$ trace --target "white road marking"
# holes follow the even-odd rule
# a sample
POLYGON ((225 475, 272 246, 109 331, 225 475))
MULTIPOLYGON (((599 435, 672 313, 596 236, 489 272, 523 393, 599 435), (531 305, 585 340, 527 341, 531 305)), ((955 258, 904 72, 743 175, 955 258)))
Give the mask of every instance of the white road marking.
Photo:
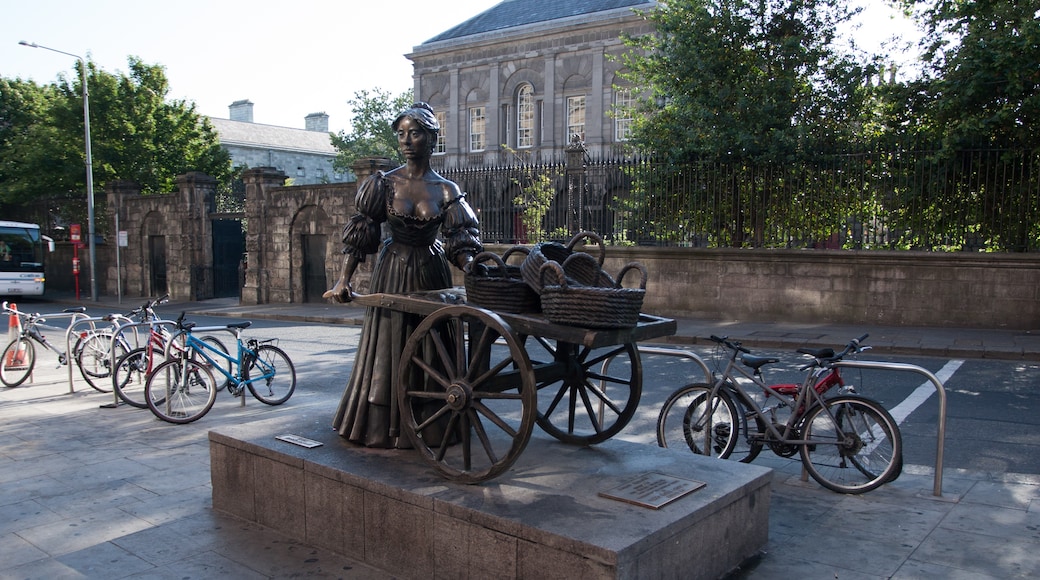
MULTIPOLYGON (((890 409, 890 413, 898 425, 900 424, 915 410, 936 392, 936 387, 931 381, 927 381, 914 390, 907 398, 894 408, 890 409)), ((944 385, 960 367, 966 361, 953 359, 949 361, 942 369, 934 374, 944 385)))

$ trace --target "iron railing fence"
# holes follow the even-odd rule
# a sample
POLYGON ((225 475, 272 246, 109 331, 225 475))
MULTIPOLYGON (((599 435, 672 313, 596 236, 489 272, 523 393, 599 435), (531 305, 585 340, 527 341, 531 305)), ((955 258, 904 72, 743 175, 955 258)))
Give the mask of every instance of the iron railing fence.
POLYGON ((560 162, 491 167, 442 169, 443 174, 460 185, 480 218, 483 238, 490 243, 527 243, 543 239, 566 240, 576 231, 594 230, 610 244, 703 247, 828 248, 945 251, 1040 251, 1040 151, 973 149, 949 153, 927 150, 915 150, 823 155, 815 159, 791 164, 701 161, 677 165, 646 159, 584 159, 579 167, 560 162), (536 183, 534 175, 548 175, 554 199, 537 232, 527 231, 521 218, 526 206, 517 199, 536 183))

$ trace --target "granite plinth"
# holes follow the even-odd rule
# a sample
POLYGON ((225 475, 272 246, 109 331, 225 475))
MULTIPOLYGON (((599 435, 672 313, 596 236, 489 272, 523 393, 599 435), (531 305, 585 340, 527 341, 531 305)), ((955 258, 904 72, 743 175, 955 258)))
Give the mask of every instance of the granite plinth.
POLYGON ((274 529, 309 544, 326 548, 404 578, 662 578, 711 579, 721 577, 760 550, 767 543, 770 469, 701 457, 690 453, 616 440, 589 447, 568 446, 536 430, 523 454, 504 475, 473 486, 447 481, 412 450, 368 450, 339 438, 324 417, 316 420, 269 420, 210 431, 213 508, 274 529), (653 473, 705 483, 702 487, 668 502, 656 509, 599 495, 653 473), (322 446, 307 448, 275 438, 287 434, 318 441, 322 446))

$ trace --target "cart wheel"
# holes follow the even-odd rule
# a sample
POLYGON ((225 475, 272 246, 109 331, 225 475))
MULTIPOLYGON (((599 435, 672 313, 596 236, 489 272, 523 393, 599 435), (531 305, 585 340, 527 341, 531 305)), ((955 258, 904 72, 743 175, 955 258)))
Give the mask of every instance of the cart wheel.
POLYGON ((402 353, 397 386, 402 429, 425 460, 450 479, 462 483, 474 483, 494 478, 509 468, 526 446, 535 422, 537 394, 534 388, 534 374, 525 350, 509 325, 494 313, 474 307, 458 305, 445 307, 426 317, 410 335, 402 353))
MULTIPOLYGON (((621 431, 634 416, 641 394, 642 373, 640 356, 635 343, 594 349, 566 343, 557 343, 555 347, 543 338, 534 338, 552 357, 561 372, 538 373, 538 425, 550 435, 566 443, 585 445, 603 442, 621 431)), ((533 364, 537 369, 541 363, 534 360, 533 364)))

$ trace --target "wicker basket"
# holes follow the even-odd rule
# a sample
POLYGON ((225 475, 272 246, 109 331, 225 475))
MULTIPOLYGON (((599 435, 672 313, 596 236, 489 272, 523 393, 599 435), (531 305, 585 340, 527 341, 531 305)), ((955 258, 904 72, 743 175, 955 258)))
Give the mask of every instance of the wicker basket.
POLYGON ((601 269, 605 258, 605 246, 600 236, 591 231, 582 231, 577 234, 565 245, 555 242, 544 242, 535 245, 521 265, 521 273, 523 278, 537 293, 541 291, 541 267, 550 260, 559 264, 564 268, 564 274, 571 283, 582 285, 605 285, 613 285, 613 279, 601 269), (584 252, 575 252, 574 247, 582 240, 587 238, 599 245, 600 250, 598 258, 584 252))
POLYGON ((529 250, 521 246, 516 246, 506 251, 501 257, 492 252, 483 252, 474 257, 473 266, 489 261, 495 264, 476 274, 472 269, 464 275, 464 281, 468 303, 492 310, 515 313, 534 313, 540 311, 540 299, 537 293, 525 282, 520 273, 520 265, 505 264, 507 260, 515 253, 529 254, 529 250))
POLYGON ((645 294, 647 271, 640 263, 632 262, 623 267, 613 285, 608 287, 572 285, 568 282, 561 265, 551 261, 542 266, 541 275, 543 283, 541 294, 542 311, 547 320, 553 323, 592 328, 618 328, 631 327, 637 325, 645 294), (626 273, 633 270, 640 271, 640 288, 627 288, 620 285, 626 273))

